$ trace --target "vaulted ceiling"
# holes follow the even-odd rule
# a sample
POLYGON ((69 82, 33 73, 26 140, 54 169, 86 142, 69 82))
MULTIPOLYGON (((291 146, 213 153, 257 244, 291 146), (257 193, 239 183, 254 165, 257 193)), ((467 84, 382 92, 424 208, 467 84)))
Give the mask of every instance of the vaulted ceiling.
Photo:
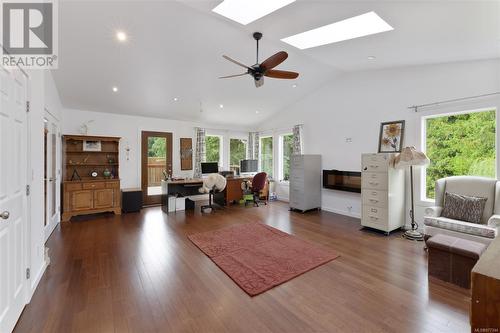
POLYGON ((500 6, 498 1, 298 1, 246 26, 239 24, 210 11, 222 1, 82 1, 60 0, 59 5, 59 68, 53 72, 64 106, 69 108, 205 122, 225 126, 249 127, 258 123, 345 72, 403 66, 494 58, 500 58, 500 6), (373 11, 394 27, 393 31, 305 50, 300 50, 281 42, 281 38, 364 13, 373 11), (301 75, 296 81, 267 79, 263 87, 256 90, 250 76, 221 80, 217 76, 241 73, 241 68, 223 59, 221 55, 226 54, 248 65, 255 63, 255 43, 251 36, 254 31, 261 31, 264 35, 261 45, 261 60, 283 49, 289 53, 289 59, 277 68, 299 71, 301 75), (117 30, 124 30, 128 36, 127 43, 118 43, 115 36, 117 30), (112 86, 119 87, 118 92, 112 93, 112 86))

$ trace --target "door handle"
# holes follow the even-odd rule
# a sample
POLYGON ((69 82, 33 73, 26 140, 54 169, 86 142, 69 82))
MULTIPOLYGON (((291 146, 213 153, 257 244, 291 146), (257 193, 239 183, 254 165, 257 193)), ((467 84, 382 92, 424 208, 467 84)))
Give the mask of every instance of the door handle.
POLYGON ((0 218, 4 219, 5 220, 9 219, 10 215, 10 212, 6 211, 5 211, 0 214, 0 218))

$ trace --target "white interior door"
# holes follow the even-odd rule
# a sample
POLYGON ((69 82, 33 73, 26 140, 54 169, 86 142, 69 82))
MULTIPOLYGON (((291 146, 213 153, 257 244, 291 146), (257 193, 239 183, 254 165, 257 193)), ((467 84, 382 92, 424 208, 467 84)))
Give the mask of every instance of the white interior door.
POLYGON ((26 111, 27 79, 22 72, 18 70, 8 71, 0 65, 0 332, 11 332, 25 305, 26 289, 26 278, 25 274, 26 266, 26 223, 27 215, 26 211, 27 203, 26 195, 27 173, 27 120, 26 111))
POLYGON ((60 157, 59 126, 58 121, 48 112, 46 112, 44 118, 44 135, 45 157, 44 174, 45 210, 44 229, 45 239, 46 241, 59 222, 59 196, 60 173, 60 157))

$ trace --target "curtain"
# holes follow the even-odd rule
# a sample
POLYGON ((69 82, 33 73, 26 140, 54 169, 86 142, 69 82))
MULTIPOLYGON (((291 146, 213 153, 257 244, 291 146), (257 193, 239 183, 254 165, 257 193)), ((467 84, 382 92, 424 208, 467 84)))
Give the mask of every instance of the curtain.
POLYGON ((248 133, 247 150, 247 154, 246 158, 249 159, 253 159, 254 152, 253 150, 254 146, 253 139, 253 133, 251 132, 248 133))
POLYGON ((205 161, 206 157, 206 152, 205 139, 206 133, 205 129, 201 128, 196 128, 196 148, 195 159, 194 164, 195 164, 193 177, 196 178, 201 178, 202 174, 201 167, 201 163, 205 161))
POLYGON ((259 158, 259 147, 260 139, 259 132, 254 132, 254 139, 253 158, 254 159, 258 160, 259 158))
POLYGON ((303 125, 295 125, 293 128, 293 145, 292 150, 293 148, 293 154, 302 154, 303 152, 303 137, 302 139, 303 133, 303 125))
POLYGON ((247 151, 247 158, 250 159, 258 159, 259 157, 259 133, 257 132, 249 132, 248 136, 247 151))

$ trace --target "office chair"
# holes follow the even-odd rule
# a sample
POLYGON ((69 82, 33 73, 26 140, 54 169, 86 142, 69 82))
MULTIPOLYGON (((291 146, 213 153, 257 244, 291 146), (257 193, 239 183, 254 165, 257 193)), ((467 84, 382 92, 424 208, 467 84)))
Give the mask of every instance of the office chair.
POLYGON ((209 201, 208 205, 201 206, 201 212, 208 211, 209 208, 211 213, 215 208, 215 204, 221 208, 221 206, 215 203, 213 199, 215 194, 221 192, 225 189, 227 182, 226 178, 219 174, 215 173, 207 175, 209 176, 203 180, 203 185, 198 192, 203 193, 209 193, 209 201))
MULTIPOLYGON (((260 193, 265 187, 267 180, 267 175, 265 172, 261 172, 256 174, 253 178, 251 188, 251 193, 253 194, 253 198, 252 202, 254 203, 254 206, 259 206, 258 202, 259 204, 260 193)), ((245 207, 249 201, 250 200, 245 200, 245 207)), ((267 205, 267 201, 264 201, 264 204, 267 205)))

